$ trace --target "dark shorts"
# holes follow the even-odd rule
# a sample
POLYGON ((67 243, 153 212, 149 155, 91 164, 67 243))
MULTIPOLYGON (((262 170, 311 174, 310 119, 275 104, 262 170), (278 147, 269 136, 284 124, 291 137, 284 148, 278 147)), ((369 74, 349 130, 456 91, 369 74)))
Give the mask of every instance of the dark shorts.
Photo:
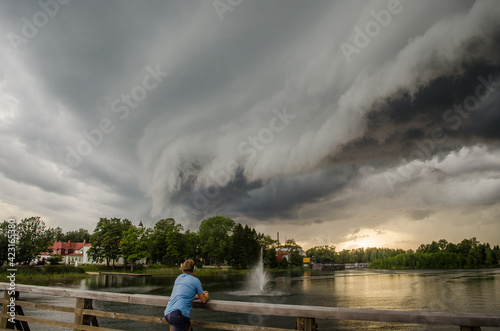
POLYGON ((172 330, 175 331, 188 331, 190 326, 190 318, 186 317, 182 314, 180 310, 176 310, 171 312, 165 316, 166 321, 171 325, 172 325, 172 330))

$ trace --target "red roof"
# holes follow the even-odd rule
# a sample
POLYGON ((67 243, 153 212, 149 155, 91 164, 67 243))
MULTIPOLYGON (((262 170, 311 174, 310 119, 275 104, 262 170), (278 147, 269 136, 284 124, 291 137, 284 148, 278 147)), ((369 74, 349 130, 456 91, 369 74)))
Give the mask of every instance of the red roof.
POLYGON ((56 241, 51 247, 50 246, 51 250, 57 249, 74 250, 78 250, 82 249, 85 244, 86 246, 86 243, 80 242, 74 243, 70 241, 66 242, 56 241))
POLYGON ((43 255, 53 255, 56 250, 56 254, 65 255, 69 255, 73 254, 78 255, 83 255, 81 254, 73 253, 76 251, 81 250, 86 246, 91 246, 91 244, 89 243, 79 242, 75 242, 67 241, 69 242, 56 241, 53 245, 48 247, 48 252, 40 254, 43 255))

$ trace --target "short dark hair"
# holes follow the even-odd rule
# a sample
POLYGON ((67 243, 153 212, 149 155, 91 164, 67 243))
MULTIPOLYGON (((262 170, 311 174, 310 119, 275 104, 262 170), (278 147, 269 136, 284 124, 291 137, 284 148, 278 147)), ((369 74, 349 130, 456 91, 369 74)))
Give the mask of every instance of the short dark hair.
POLYGON ((193 272, 194 270, 194 261, 191 259, 187 260, 182 264, 182 271, 185 272, 193 272))

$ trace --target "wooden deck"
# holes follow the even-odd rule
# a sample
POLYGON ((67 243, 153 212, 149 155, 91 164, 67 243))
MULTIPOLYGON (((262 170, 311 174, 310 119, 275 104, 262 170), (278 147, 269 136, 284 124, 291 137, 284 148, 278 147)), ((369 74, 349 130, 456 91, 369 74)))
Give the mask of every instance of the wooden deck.
MULTIPOLYGON (((15 312, 15 321, 18 330, 29 330, 28 323, 38 323, 62 327, 77 330, 97 330, 119 331, 114 329, 98 327, 98 318, 102 317, 154 323, 167 324, 163 316, 147 316, 92 310, 92 300, 165 307, 170 297, 152 295, 130 294, 49 287, 25 285, 15 285, 15 291, 20 294, 15 300, 15 311, 13 306, 8 283, 0 283, 0 290, 4 290, 4 296, 0 301, 2 305, 2 312, 0 316, 0 331, 14 325, 8 321, 15 312), (73 323, 24 316, 22 307, 28 307, 45 310, 73 313, 75 318, 73 323), (77 304, 73 307, 67 307, 23 301, 23 293, 33 293, 50 296, 75 298, 77 304)), ((500 315, 470 314, 459 314, 439 312, 378 310, 275 304, 215 300, 211 300, 207 303, 193 302, 193 308, 234 313, 273 316, 283 316, 296 318, 296 330, 312 331, 317 330, 316 319, 372 321, 396 323, 451 325, 455 325, 459 329, 465 331, 480 330, 480 326, 491 327, 500 327, 500 315)), ((222 330, 285 331, 289 329, 212 322, 208 321, 193 321, 193 325, 202 327, 222 330)))

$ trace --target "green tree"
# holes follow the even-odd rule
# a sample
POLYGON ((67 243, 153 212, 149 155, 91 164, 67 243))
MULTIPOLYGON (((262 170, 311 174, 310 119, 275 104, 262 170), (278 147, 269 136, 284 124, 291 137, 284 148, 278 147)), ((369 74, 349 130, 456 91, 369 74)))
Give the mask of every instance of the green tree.
POLYGON ((38 217, 30 217, 22 220, 17 226, 17 230, 18 238, 16 258, 20 263, 28 264, 36 258, 40 253, 45 252, 52 243, 51 232, 46 230, 45 223, 38 217))
POLYGON ((56 254, 57 255, 52 255, 47 258, 47 261, 52 265, 56 265, 63 261, 63 256, 56 254))
POLYGON ((263 251, 264 264, 272 268, 278 268, 278 263, 276 253, 276 248, 279 244, 278 240, 272 239, 270 235, 258 234, 259 247, 262 247, 263 251))
POLYGON ((294 267, 302 266, 303 264, 302 248, 299 246, 293 238, 291 238, 286 240, 285 247, 290 253, 289 252, 289 257, 290 261, 288 261, 287 265, 294 267))
POLYGON ((89 233, 89 231, 83 228, 79 228, 78 230, 65 232, 67 233, 63 235, 62 239, 57 239, 59 240, 67 242, 67 241, 76 242, 90 242, 90 238, 91 236, 89 233))
POLYGON ((2 265, 8 261, 8 243, 9 245, 8 236, 8 229, 9 231, 8 224, 10 224, 6 221, 3 221, 0 225, 0 265, 2 265))
POLYGON ((189 231, 191 230, 186 230, 184 234, 183 233, 181 237, 180 252, 181 259, 185 260, 190 259, 197 261, 201 253, 199 238, 198 233, 189 231))
POLYGON ((217 264, 221 264, 230 257, 231 239, 232 231, 236 223, 230 218, 220 216, 216 216, 202 221, 198 232, 199 234, 201 245, 201 250, 204 257, 217 264))
POLYGON ((271 268, 277 268, 279 264, 278 264, 276 248, 275 247, 271 247, 266 250, 265 251, 264 263, 271 268))
POLYGON ((258 236, 255 230, 245 225, 245 228, 238 222, 233 229, 231 239, 230 261, 232 268, 241 269, 247 268, 256 263, 260 256, 261 248, 258 236))
POLYGON ((160 262, 163 264, 172 264, 177 263, 180 255, 181 232, 183 229, 182 225, 176 223, 173 218, 168 218, 157 221, 150 236, 151 240, 150 243, 150 253, 151 257, 154 262, 160 262))
POLYGON ((123 238, 120 243, 121 251, 123 257, 126 261, 131 263, 131 272, 133 272, 134 263, 139 260, 151 257, 148 248, 150 231, 151 230, 143 227, 130 226, 123 234, 123 238))
POLYGON ((52 243, 56 241, 64 241, 64 236, 62 228, 58 227, 56 228, 51 228, 47 229, 47 236, 50 240, 52 243))
POLYGON ((112 219, 104 218, 100 218, 99 222, 98 222, 90 239, 92 245, 88 253, 92 260, 99 262, 106 261, 106 265, 108 266, 111 259, 114 267, 115 260, 119 258, 121 253, 120 244, 123 234, 132 224, 128 219, 110 218, 112 219))
POLYGON ((306 251, 306 256, 310 257, 313 264, 314 263, 334 263, 336 262, 340 259, 335 251, 336 247, 333 245, 324 245, 322 246, 316 246, 306 251))
POLYGON ((500 264, 500 249, 499 245, 494 245, 494 247, 492 251, 494 260, 493 264, 500 264))

